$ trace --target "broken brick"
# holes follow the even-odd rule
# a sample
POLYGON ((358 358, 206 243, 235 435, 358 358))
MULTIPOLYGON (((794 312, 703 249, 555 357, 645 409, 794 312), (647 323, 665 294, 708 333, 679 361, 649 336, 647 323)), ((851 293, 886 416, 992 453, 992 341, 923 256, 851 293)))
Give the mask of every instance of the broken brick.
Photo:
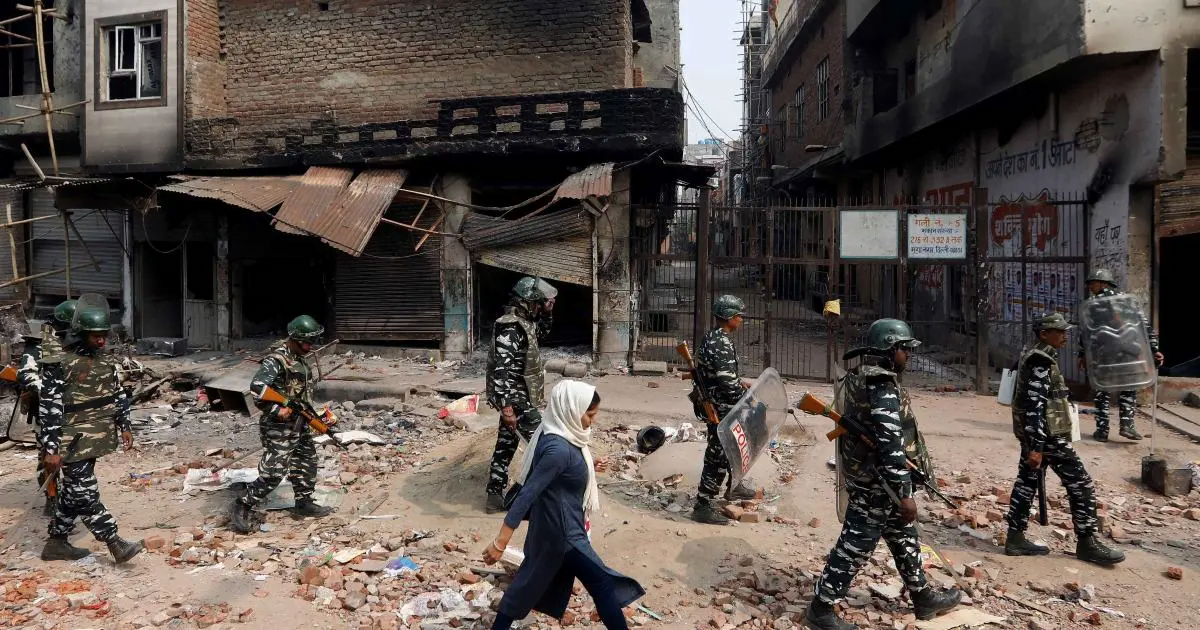
POLYGON ((1179 567, 1169 567, 1166 572, 1167 577, 1176 580, 1183 580, 1183 569, 1179 567))
POLYGON ((730 504, 723 507, 721 511, 724 515, 733 520, 739 520, 746 510, 738 506, 730 504))

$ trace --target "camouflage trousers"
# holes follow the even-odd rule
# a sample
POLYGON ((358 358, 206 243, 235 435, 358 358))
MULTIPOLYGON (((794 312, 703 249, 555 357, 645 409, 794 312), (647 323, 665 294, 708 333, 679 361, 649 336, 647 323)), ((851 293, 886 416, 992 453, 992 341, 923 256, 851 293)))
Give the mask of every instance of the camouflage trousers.
POLYGON ((911 596, 927 588, 926 575, 922 567, 920 543, 915 524, 905 524, 900 516, 899 507, 893 503, 881 480, 875 479, 865 486, 851 485, 849 489, 849 500, 845 519, 840 537, 828 557, 826 566, 816 586, 816 597, 826 604, 832 605, 846 594, 854 577, 872 555, 881 537, 887 542, 899 573, 911 596))
MULTIPOLYGON (((1066 490, 1076 534, 1080 536, 1096 534, 1097 529, 1096 504, 1094 483, 1076 452, 1067 438, 1049 438, 1043 448, 1043 464, 1057 474, 1066 490)), ((1039 470, 1026 463, 1027 456, 1023 448, 1018 468, 1018 475, 1013 487, 1007 520, 1009 527, 1022 532, 1026 530, 1038 486, 1039 470)))
POLYGON ((509 467, 518 447, 522 436, 527 442, 540 425, 542 418, 539 410, 532 410, 518 415, 516 431, 510 428, 500 419, 495 449, 491 460, 486 492, 491 495, 502 495, 508 487, 509 467))
POLYGON ((264 416, 260 421, 260 436, 263 452, 258 469, 258 478, 248 486, 240 501, 249 508, 255 508, 281 483, 285 476, 292 485, 295 499, 297 503, 311 499, 315 489, 318 466, 318 456, 312 433, 307 426, 296 432, 291 422, 276 422, 264 416))
MULTIPOLYGON (((1118 411, 1120 428, 1134 428, 1137 391, 1125 391, 1118 394, 1118 411)), ((1096 425, 1096 433, 1107 436, 1109 432, 1109 421, 1110 403, 1112 395, 1108 392, 1097 392, 1094 398, 1096 425)))
POLYGON ((54 514, 49 525, 48 532, 51 537, 65 537, 69 535, 76 518, 80 518, 96 539, 102 542, 108 542, 117 536, 118 529, 116 520, 101 502, 98 481, 95 475, 95 458, 71 463, 63 463, 62 478, 58 486, 58 500, 55 505, 54 514))
POLYGON ((697 500, 702 503, 710 503, 715 500, 720 490, 721 483, 726 483, 726 477, 730 470, 730 464, 724 452, 715 426, 708 423, 706 418, 698 418, 707 428, 707 446, 704 452, 703 465, 700 478, 697 500))
MULTIPOLYGON (((36 469, 36 474, 37 484, 40 489, 45 482, 46 478, 44 464, 42 458, 43 449, 42 432, 34 417, 30 415, 27 420, 33 424, 35 441, 37 445, 38 453, 36 469)), ((49 499, 48 489, 43 491, 49 499)))

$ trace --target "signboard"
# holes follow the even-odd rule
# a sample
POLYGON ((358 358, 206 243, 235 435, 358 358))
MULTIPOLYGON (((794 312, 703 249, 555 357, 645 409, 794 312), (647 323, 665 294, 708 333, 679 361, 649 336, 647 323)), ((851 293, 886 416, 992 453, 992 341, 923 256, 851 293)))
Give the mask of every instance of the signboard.
POLYGON ((839 256, 844 259, 899 259, 899 237, 898 214, 896 210, 842 210, 839 215, 839 256))
POLYGON ((908 214, 907 254, 910 259, 965 259, 967 255, 967 222, 965 214, 908 214))

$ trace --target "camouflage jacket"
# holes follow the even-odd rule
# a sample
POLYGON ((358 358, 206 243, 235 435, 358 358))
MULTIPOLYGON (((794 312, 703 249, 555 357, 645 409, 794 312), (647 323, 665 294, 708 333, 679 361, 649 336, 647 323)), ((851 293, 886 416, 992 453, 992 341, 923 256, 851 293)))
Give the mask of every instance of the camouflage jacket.
MULTIPOLYGON (((1158 332, 1152 327, 1149 319, 1142 310, 1139 306, 1138 311, 1138 316, 1146 327, 1152 353, 1159 353, 1160 349, 1158 332)), ((1086 299, 1088 299, 1120 295, 1121 293, 1110 287, 1106 287, 1097 294, 1086 299)), ((1085 352, 1086 340, 1081 338, 1079 349, 1077 355, 1078 358, 1085 358, 1085 352)))
POLYGON ((700 342, 695 358, 697 371, 707 386, 707 391, 703 392, 714 404, 718 418, 723 418, 741 398, 745 392, 741 384, 739 358, 729 334, 718 327, 709 331, 700 342))
POLYGON ((263 359, 259 369, 251 380, 250 391, 255 398, 258 409, 264 413, 264 417, 275 421, 281 408, 278 404, 258 400, 267 386, 271 387, 290 399, 300 400, 310 404, 314 382, 314 375, 305 358, 292 352, 285 341, 275 346, 267 357, 263 359))
POLYGON ((497 320, 493 329, 493 341, 489 356, 486 379, 486 391, 488 404, 500 411, 505 406, 512 406, 518 415, 537 408, 543 401, 544 374, 541 369, 539 343, 548 335, 553 323, 552 315, 545 315, 532 322, 525 310, 507 306, 505 315, 497 320), (536 330, 536 334, 532 340, 527 330, 536 330), (527 365, 531 361, 536 361, 537 365, 527 365))
POLYGON ((41 329, 41 342, 27 343, 25 352, 20 359, 18 366, 18 386, 21 391, 37 392, 40 388, 41 382, 40 365, 43 354, 43 348, 52 353, 57 353, 61 344, 55 331, 49 323, 44 323, 41 329))
MULTIPOLYGON (((96 448, 104 449, 116 447, 116 434, 131 431, 130 416, 131 398, 119 380, 115 366, 105 351, 95 352, 81 342, 66 346, 60 353, 43 356, 39 394, 39 420, 44 453, 68 455, 60 452, 64 432, 76 427, 85 427, 79 431, 86 434, 93 429, 96 439, 106 443, 96 448), (96 399, 106 400, 105 404, 76 411, 67 406, 96 399), (109 414, 111 414, 112 429, 108 429, 109 414)), ((80 447, 80 459, 87 458, 88 446, 80 447)))
POLYGON ((1012 409, 1014 433, 1022 443, 1023 448, 1036 452, 1042 452, 1047 439, 1052 436, 1060 437, 1064 435, 1064 422, 1066 435, 1070 435, 1070 420, 1068 415, 1066 382, 1057 366, 1057 350, 1045 343, 1039 343, 1025 353, 1019 365, 1012 409))
POLYGON ((860 480, 876 475, 901 498, 913 497, 913 482, 906 462, 909 455, 932 476, 932 465, 919 432, 907 393, 899 384, 895 373, 880 366, 866 365, 857 368, 845 377, 839 396, 842 400, 838 405, 848 417, 852 413, 871 435, 876 447, 872 450, 857 439, 838 438, 848 478, 860 480))

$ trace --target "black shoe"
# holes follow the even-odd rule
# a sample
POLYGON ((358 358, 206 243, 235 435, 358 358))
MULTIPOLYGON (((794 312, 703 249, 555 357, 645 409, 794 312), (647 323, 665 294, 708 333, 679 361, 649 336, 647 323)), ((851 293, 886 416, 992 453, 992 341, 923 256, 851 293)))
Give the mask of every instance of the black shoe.
POLYGON ((250 534, 253 530, 253 519, 250 507, 246 505, 240 500, 235 500, 232 507, 230 517, 230 528, 237 533, 245 535, 250 534))
POLYGON ((737 486, 732 488, 726 492, 725 496, 726 500, 754 500, 757 496, 757 492, 753 489, 748 488, 740 483, 737 486))
POLYGON ((1080 560, 1102 566, 1111 566, 1125 561, 1125 555, 1121 551, 1109 548, 1100 542, 1095 535, 1078 536, 1076 555, 1080 560))
POLYGON ((1144 437, 1132 426, 1120 428, 1119 435, 1127 439, 1135 441, 1141 441, 1144 437))
POLYGON ((1018 531, 1013 529, 1009 529, 1005 546, 1005 555, 1012 556, 1040 556, 1049 554, 1049 548, 1044 546, 1033 543, 1026 538, 1024 532, 1018 531))
POLYGON ((332 508, 316 504, 312 499, 296 501, 295 506, 290 510, 293 515, 300 517, 315 518, 319 518, 327 516, 333 512, 332 508))
POLYGON ((114 559, 117 564, 124 564, 140 553, 144 548, 143 541, 126 541, 118 536, 107 542, 107 546, 114 559))
POLYGON ((47 542, 41 554, 41 560, 46 561, 66 560, 72 561, 81 559, 90 555, 90 551, 86 549, 75 547, 70 544, 66 537, 51 537, 47 542))
POLYGON ((1097 431, 1093 435, 1093 439, 1098 442, 1109 442, 1108 434, 1097 431))
POLYGON ((954 608, 961 602, 963 593, 956 588, 938 590, 928 587, 911 597, 914 604, 914 611, 918 620, 926 621, 934 618, 938 615, 954 608))
POLYGON ((815 597, 805 613, 804 626, 812 630, 859 630, 857 625, 847 622, 838 617, 832 606, 825 604, 815 597))
POLYGON ((485 507, 485 511, 490 514, 505 512, 504 497, 499 494, 492 494, 488 493, 485 507))
POLYGON ((691 515, 692 520, 699 523, 714 525, 729 525, 730 519, 720 513, 713 503, 706 501, 701 501, 696 504, 691 515))

